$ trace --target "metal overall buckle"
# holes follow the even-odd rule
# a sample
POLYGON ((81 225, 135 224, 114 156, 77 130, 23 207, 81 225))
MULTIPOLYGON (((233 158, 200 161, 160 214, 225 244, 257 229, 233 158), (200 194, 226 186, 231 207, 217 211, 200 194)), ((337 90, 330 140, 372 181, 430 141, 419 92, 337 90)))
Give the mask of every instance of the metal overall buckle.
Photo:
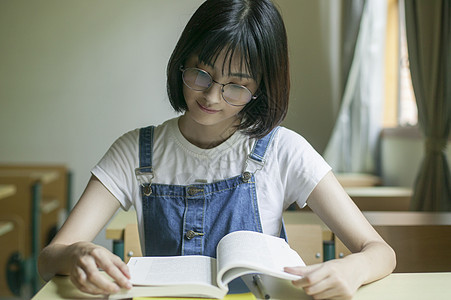
POLYGON ((248 156, 245 163, 244 170, 242 174, 242 178, 243 182, 248 183, 251 178, 253 173, 254 175, 257 171, 262 169, 264 165, 265 162, 263 161, 261 162, 254 159, 249 156, 251 155, 248 155, 248 156), (251 165, 255 166, 253 168, 249 168, 250 165, 251 165), (254 162, 252 163, 250 164, 250 162, 254 162))
POLYGON ((153 168, 151 167, 141 167, 135 169, 135 174, 138 182, 142 188, 142 192, 144 196, 148 196, 152 194, 151 184, 154 177, 153 168))

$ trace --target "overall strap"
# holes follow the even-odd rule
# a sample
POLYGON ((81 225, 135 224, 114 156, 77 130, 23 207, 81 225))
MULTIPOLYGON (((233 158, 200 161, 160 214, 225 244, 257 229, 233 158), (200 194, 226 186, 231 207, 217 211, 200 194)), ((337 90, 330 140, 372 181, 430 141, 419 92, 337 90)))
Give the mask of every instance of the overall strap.
POLYGON ((135 169, 135 174, 138 182, 142 187, 142 191, 143 195, 148 196, 150 195, 151 191, 150 185, 154 177, 152 163, 153 150, 153 146, 154 126, 148 126, 150 127, 141 128, 139 134, 139 167, 135 169))
POLYGON ((249 158, 254 160, 260 163, 264 163, 264 157, 268 148, 272 141, 275 134, 279 129, 281 127, 277 126, 268 134, 262 138, 258 140, 257 141, 254 145, 254 146, 249 156, 249 158))
POLYGON ((264 159, 266 152, 268 148, 271 144, 273 138, 280 127, 276 127, 268 134, 255 142, 250 154, 248 156, 245 163, 244 170, 242 174, 244 181, 250 180, 250 175, 261 169, 265 163, 264 159))
MULTIPOLYGON (((246 164, 245 171, 249 166, 249 161, 255 161, 260 166, 257 170, 263 167, 265 160, 264 162, 265 155, 267 150, 271 144, 274 137, 277 131, 279 130, 280 126, 277 126, 268 134, 259 140, 255 143, 253 148, 247 159, 246 164)), ((284 221, 282 218, 282 222, 279 237, 285 239, 283 240, 288 241, 284 221)), ((243 174, 245 178, 247 170, 243 174)))
POLYGON ((141 128, 139 134, 139 168, 141 172, 148 172, 152 173, 153 171, 152 165, 153 147, 154 126, 148 126, 150 127, 141 128))

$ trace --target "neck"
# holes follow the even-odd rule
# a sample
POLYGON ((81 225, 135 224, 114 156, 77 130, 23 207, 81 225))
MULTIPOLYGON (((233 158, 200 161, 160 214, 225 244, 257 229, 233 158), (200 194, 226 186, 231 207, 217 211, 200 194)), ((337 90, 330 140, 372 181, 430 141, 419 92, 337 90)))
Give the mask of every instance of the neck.
POLYGON ((206 125, 200 124, 187 117, 184 115, 179 118, 178 125, 181 132, 184 137, 191 143, 200 148, 207 149, 213 148, 219 145, 225 141, 236 131, 236 126, 240 123, 239 119, 228 120, 223 122, 219 124, 210 125, 206 125))

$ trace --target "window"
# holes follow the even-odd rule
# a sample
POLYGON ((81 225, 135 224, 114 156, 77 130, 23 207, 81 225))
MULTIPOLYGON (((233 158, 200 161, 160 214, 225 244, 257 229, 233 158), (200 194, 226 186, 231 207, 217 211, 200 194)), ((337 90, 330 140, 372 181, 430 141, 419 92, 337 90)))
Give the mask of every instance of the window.
POLYGON ((418 121, 418 115, 414 92, 413 90, 408 56, 405 21, 404 4, 404 0, 399 0, 400 21, 399 24, 400 39, 399 40, 400 44, 399 83, 399 96, 398 103, 399 107, 398 120, 398 124, 401 126, 417 125, 418 121))
POLYGON ((404 11, 404 0, 387 0, 387 25, 385 69, 385 103, 383 127, 397 127, 416 126, 418 121, 417 108, 411 80, 406 37, 404 11))

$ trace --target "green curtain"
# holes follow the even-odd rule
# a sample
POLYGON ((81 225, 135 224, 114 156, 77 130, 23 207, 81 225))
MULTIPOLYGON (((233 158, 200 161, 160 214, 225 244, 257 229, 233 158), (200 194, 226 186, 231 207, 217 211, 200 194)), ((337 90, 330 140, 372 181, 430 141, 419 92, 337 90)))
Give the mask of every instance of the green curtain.
POLYGON ((417 176, 411 206, 411 210, 430 211, 451 211, 451 180, 450 171, 445 152, 450 132, 451 114, 451 26, 450 18, 451 12, 451 0, 406 0, 405 4, 407 40, 412 82, 418 108, 419 125, 425 138, 425 154, 417 176))

